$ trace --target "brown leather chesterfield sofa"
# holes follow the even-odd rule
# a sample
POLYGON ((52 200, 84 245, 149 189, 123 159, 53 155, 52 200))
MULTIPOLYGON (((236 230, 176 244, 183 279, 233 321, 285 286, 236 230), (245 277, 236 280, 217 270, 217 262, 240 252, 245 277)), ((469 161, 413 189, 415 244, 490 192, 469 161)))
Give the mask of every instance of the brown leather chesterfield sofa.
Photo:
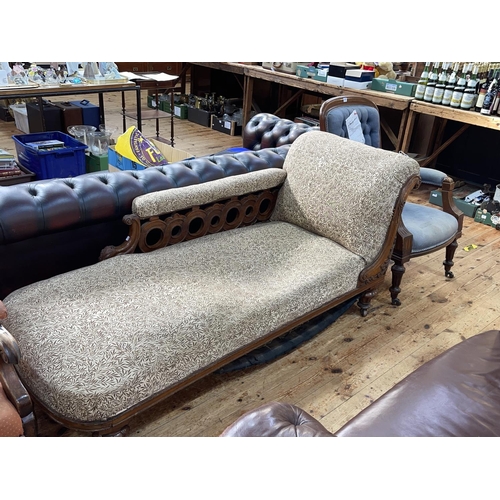
POLYGON ((468 338, 421 366, 339 429, 331 431, 326 429, 317 419, 293 404, 281 402, 271 402, 245 414, 223 432, 223 437, 451 437, 487 437, 500 436, 500 330, 491 330, 468 338))

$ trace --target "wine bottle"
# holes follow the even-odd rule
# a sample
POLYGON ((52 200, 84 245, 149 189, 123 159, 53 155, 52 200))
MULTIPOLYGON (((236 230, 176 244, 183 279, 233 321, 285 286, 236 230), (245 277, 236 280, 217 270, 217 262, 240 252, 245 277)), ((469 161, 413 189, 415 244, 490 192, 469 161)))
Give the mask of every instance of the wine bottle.
POLYGON ((432 99, 432 103, 437 104, 441 104, 445 89, 448 76, 448 72, 449 62, 443 62, 442 69, 441 73, 440 73, 437 81, 432 99))
POLYGON ((432 70, 429 76, 429 79, 426 86, 424 94, 423 100, 427 102, 432 102, 432 98, 436 87, 439 72, 440 62, 435 62, 432 70))
POLYGON ((486 115, 491 115, 492 110, 493 106, 498 90, 498 71, 496 71, 493 79, 490 84, 487 92, 485 96, 481 111, 480 110, 481 114, 486 115))
POLYGON ((450 105, 451 99, 457 80, 457 76, 459 67, 459 63, 455 62, 453 70, 449 77, 444 91, 442 100, 441 104, 448 106, 450 105))
POLYGON ((417 85, 415 93, 415 99, 419 100, 423 100, 424 95, 426 86, 429 78, 429 70, 430 62, 426 62, 423 70, 417 83, 417 85))
POLYGON ((476 95, 476 90, 478 69, 477 65, 474 65, 471 75, 467 81, 460 105, 460 108, 463 109, 468 110, 472 108, 476 95))
POLYGON ((467 69, 469 65, 464 62, 460 76, 454 88, 450 104, 451 107, 455 108, 459 108, 465 90, 467 69))
POLYGON ((482 82, 479 89, 478 96, 475 106, 475 111, 480 112, 482 108, 487 91, 492 80, 494 71, 490 68, 486 76, 482 82))

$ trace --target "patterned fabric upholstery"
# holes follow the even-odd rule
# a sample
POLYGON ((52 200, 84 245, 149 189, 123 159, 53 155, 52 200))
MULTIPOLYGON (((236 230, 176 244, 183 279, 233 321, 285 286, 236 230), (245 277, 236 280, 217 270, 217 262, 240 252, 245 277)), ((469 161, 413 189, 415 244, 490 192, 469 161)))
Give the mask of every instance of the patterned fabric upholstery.
POLYGON ((0 437, 13 437, 22 436, 24 432, 21 419, 15 408, 8 399, 0 383, 0 437))
POLYGON ((172 190, 167 190, 146 194, 135 198, 132 204, 132 211, 140 217, 144 218, 181 210, 215 201, 229 198, 276 187, 283 183, 287 172, 277 168, 271 168, 266 170, 251 172, 245 175, 234 176, 191 186, 187 186, 172 190))
POLYGON ((206 236, 149 253, 120 256, 36 283, 13 292, 4 300, 9 316, 4 325, 18 341, 22 356, 18 369, 23 380, 33 393, 54 411, 76 421, 92 421, 109 419, 182 380, 268 333, 317 308, 357 286, 357 277, 365 265, 363 259, 332 241, 285 222, 267 222, 206 236))
POLYGON ((326 132, 312 131, 297 138, 287 156, 283 168, 288 174, 280 191, 272 220, 280 220, 292 223, 337 242, 363 258, 369 264, 374 260, 383 245, 392 216, 394 205, 401 188, 411 174, 418 174, 419 164, 407 156, 371 147, 326 132))
POLYGON ((372 146, 378 148, 381 142, 380 133, 380 122, 378 110, 370 106, 366 106, 359 104, 351 106, 349 105, 338 107, 333 107, 328 113, 326 122, 327 132, 337 135, 344 138, 349 138, 347 127, 345 121, 355 109, 360 121, 366 145, 372 146))

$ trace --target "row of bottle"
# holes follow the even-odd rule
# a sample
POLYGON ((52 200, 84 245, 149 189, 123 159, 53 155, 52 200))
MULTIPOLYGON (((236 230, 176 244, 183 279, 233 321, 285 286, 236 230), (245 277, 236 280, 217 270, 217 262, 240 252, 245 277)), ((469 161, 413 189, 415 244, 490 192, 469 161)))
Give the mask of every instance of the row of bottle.
POLYGON ((434 62, 431 70, 430 68, 431 62, 427 62, 418 81, 415 95, 415 99, 451 107, 456 109, 473 110, 486 115, 494 115, 500 112, 499 108, 500 100, 500 63, 459 63, 443 62, 442 67, 440 62, 434 62))

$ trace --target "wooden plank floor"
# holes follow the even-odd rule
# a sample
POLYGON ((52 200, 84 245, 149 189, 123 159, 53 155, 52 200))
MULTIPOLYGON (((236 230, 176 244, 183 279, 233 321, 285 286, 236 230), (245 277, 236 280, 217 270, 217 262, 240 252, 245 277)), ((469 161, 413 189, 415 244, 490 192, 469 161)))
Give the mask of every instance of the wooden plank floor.
MULTIPOLYGON (((454 279, 445 278, 443 268, 444 250, 412 260, 407 266, 403 280, 400 307, 391 306, 389 293, 390 271, 386 277, 385 284, 373 301, 368 316, 362 319, 355 305, 334 324, 290 353, 269 363, 228 374, 213 374, 181 391, 153 409, 135 418, 131 425, 130 436, 216 436, 243 413, 265 402, 276 400, 297 404, 315 416, 333 432, 419 366, 464 339, 486 330, 500 328, 500 315, 497 303, 497 288, 500 278, 500 231, 465 218, 463 233, 455 256, 454 279), (466 252, 463 247, 474 243, 478 248, 466 252)), ((241 137, 231 137, 182 120, 175 120, 175 145, 196 155, 206 154, 241 144, 241 137)), ((122 128, 118 99, 107 93, 105 97, 107 122, 122 128)), ((0 122, 0 148, 13 150, 12 134, 18 133, 13 124, 0 122)), ((410 195, 411 201, 427 204, 430 188, 422 187, 410 195)), ((154 122, 145 123, 143 130, 148 137, 154 136, 154 122)), ((162 135, 169 138, 168 119, 160 124, 162 135)), ((80 434, 66 431, 63 436, 76 436, 80 434)), ((48 425, 46 434, 52 433, 48 425)))

